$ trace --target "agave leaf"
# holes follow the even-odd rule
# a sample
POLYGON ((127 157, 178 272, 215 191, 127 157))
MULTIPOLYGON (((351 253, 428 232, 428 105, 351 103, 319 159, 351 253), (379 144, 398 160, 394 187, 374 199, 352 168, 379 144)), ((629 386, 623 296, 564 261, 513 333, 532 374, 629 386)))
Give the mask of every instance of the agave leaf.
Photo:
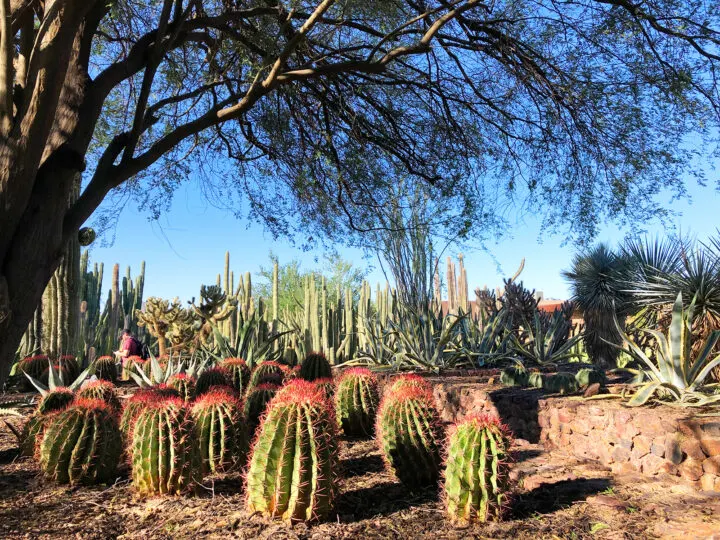
POLYGON ((75 391, 80 387, 87 377, 92 375, 95 370, 95 366, 92 362, 86 369, 81 372, 78 376, 68 387, 70 390, 75 391))
POLYGON ((710 373, 716 366, 720 365, 720 354, 716 358, 711 361, 699 372, 695 378, 691 383, 689 388, 693 389, 701 386, 710 373))
POLYGON ((667 389, 675 395, 677 399, 680 399, 681 393, 676 387, 669 383, 658 381, 653 381, 642 386, 632 397, 627 404, 628 406, 633 407, 644 405, 647 401, 653 397, 656 393, 662 389, 667 389))
POLYGON ((47 394, 49 392, 49 388, 42 383, 25 372, 22 373, 28 378, 28 379, 35 388, 43 395, 47 394))
MULTIPOLYGON (((687 375, 687 380, 691 385, 696 386, 696 380, 698 377, 698 373, 702 368, 717 342, 720 337, 720 331, 715 330, 708 337, 703 347, 694 363, 692 365, 687 375)), ((702 379, 699 383, 702 384, 702 379)))
MULTIPOLYGON (((629 348, 628 352, 636 359, 647 365, 654 378, 657 380, 663 380, 660 372, 656 366, 634 342, 630 338, 621 327, 616 317, 615 320, 615 326, 624 343, 627 344, 629 348)), ((616 344, 606 340, 602 340, 620 350, 627 350, 616 344)))

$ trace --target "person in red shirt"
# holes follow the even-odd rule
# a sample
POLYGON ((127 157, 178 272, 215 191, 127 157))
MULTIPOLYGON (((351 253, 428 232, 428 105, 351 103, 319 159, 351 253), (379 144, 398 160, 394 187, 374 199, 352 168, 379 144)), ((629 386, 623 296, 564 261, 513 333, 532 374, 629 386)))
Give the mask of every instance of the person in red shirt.
POLYGON ((138 339, 134 337, 130 329, 127 328, 123 330, 121 338, 121 344, 119 350, 115 351, 115 355, 122 365, 123 368, 126 360, 126 359, 132 356, 142 356, 142 344, 138 339))

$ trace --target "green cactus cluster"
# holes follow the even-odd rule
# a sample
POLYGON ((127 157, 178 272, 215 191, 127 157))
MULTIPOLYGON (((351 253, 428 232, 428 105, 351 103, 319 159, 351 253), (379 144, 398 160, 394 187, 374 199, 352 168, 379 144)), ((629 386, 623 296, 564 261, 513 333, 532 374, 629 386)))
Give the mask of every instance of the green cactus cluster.
POLYGON ((195 389, 195 393, 198 397, 209 391, 213 386, 227 386, 232 387, 232 379, 230 371, 223 367, 213 367, 205 370, 198 376, 195 389))
POLYGON ((95 360, 95 374, 97 378, 115 383, 117 380, 117 365, 114 357, 105 355, 100 357, 95 360))
POLYGON ((167 385, 176 390, 185 401, 190 401, 195 398, 197 380, 193 377, 185 373, 178 373, 171 376, 168 380, 167 385))
POLYGON ((351 437, 358 437, 371 436, 373 433, 377 410, 379 406, 379 389, 377 379, 370 370, 363 368, 352 368, 343 372, 338 382, 335 397, 336 417, 345 435, 351 437))
POLYGON ((244 393, 250 383, 251 371, 246 362, 241 358, 225 358, 221 364, 221 366, 230 372, 233 388, 241 395, 244 393))
POLYGON ((234 393, 221 387, 216 387, 198 398, 192 407, 192 414, 195 420, 195 435, 200 451, 202 473, 208 473, 227 472, 243 466, 248 444, 246 429, 241 403, 234 393))
POLYGON ((301 364, 300 369, 299 376, 303 379, 311 382, 323 378, 332 378, 332 373, 331 366, 324 354, 319 352, 310 352, 304 359, 301 364))
POLYGON ((170 494, 180 494, 194 488, 199 479, 200 469, 200 456, 195 435, 194 423, 190 412, 181 398, 156 399, 149 397, 133 422, 131 445, 132 479, 134 487, 141 496, 148 496, 170 494))
POLYGON ((545 375, 543 378, 543 389, 551 393, 568 394, 577 392, 579 388, 578 382, 572 373, 564 372, 559 372, 549 375, 545 375))
POLYGON ((274 361, 267 361, 258 365, 252 372, 249 384, 249 388, 253 388, 265 384, 282 385, 286 377, 286 367, 274 361))
POLYGON ((111 382, 104 380, 97 380, 85 384, 77 393, 77 397, 83 399, 97 399, 106 402, 114 413, 119 413, 121 409, 121 405, 115 387, 111 382))
POLYGON ((437 482, 440 476, 441 460, 440 452, 443 434, 438 414, 434 405, 432 395, 427 391, 417 387, 405 386, 386 394, 382 401, 377 415, 376 432, 376 439, 387 465, 402 483, 412 488, 417 488, 431 485, 437 482))
POLYGON ((495 418, 480 416, 469 418, 451 428, 448 443, 443 489, 446 511, 450 521, 464 523, 483 522, 500 519, 508 503, 510 495, 509 467, 511 438, 508 430, 495 418))
POLYGON ((48 420, 39 450, 40 466, 46 476, 54 481, 73 485, 84 484, 94 484, 112 481, 116 478, 117 467, 122 450, 121 437, 115 414, 105 401, 89 399, 78 399, 65 410, 56 413, 48 420))
POLYGON ((249 437, 253 436, 267 407, 267 405, 273 398, 280 388, 280 385, 268 384, 262 384, 255 387, 250 387, 246 395, 243 410, 249 437))
POLYGON ((247 509, 292 522, 324 519, 330 514, 337 490, 336 476, 338 464, 337 429, 332 406, 317 386, 305 380, 296 380, 284 387, 271 402, 253 447, 246 476, 247 509))
POLYGON ((501 383, 507 386, 517 386, 524 387, 529 384, 529 373, 522 365, 518 364, 513 366, 506 368, 501 371, 500 380, 501 383))

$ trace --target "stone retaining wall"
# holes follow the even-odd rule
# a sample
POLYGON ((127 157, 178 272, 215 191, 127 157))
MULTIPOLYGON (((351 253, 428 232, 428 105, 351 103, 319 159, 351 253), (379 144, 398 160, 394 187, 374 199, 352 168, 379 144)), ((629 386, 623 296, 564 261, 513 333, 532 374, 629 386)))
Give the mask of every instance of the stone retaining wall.
POLYGON ((516 437, 535 443, 542 443, 546 448, 602 463, 617 473, 639 473, 649 476, 664 474, 674 476, 700 490, 720 492, 720 416, 708 417, 695 417, 693 411, 664 406, 635 408, 626 408, 617 400, 584 401, 576 398, 549 397, 540 390, 508 388, 486 383, 447 380, 434 380, 434 394, 442 419, 449 422, 458 421, 469 415, 484 413, 498 415, 512 430, 516 437))

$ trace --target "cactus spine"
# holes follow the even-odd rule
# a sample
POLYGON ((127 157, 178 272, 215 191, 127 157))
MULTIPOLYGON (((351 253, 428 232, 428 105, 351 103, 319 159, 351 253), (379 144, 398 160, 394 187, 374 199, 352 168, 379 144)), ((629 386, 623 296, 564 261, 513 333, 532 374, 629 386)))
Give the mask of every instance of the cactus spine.
POLYGON ((198 479, 199 465, 199 454, 197 450, 197 442, 194 436, 194 423, 184 402, 179 398, 168 398, 164 400, 151 399, 139 413, 135 420, 132 432, 132 476, 133 484, 140 495, 147 496, 163 494, 179 494, 194 487, 198 479))
POLYGON ((178 391, 166 385, 158 385, 151 387, 139 390, 129 399, 125 401, 119 425, 124 440, 127 446, 132 440, 132 430, 136 417, 145 407, 149 403, 154 401, 180 397, 178 391))
POLYGON ((176 390, 185 401, 190 401, 195 397, 196 391, 196 386, 197 382, 195 378, 185 373, 179 373, 171 376, 168 380, 167 385, 176 390))
POLYGON ((332 372, 330 364, 323 353, 315 352, 310 352, 305 358, 301 364, 299 376, 303 379, 311 382, 317 379, 332 377, 332 372))
POLYGON ((243 465, 247 448, 247 436, 240 402, 233 393, 223 389, 214 389, 199 398, 192 407, 192 414, 195 420, 195 432, 200 451, 202 472, 206 473, 227 472, 243 465))
POLYGON ((257 366, 252 372, 249 385, 251 388, 259 386, 263 384, 269 384, 282 385, 285 378, 285 372, 282 365, 273 361, 266 361, 257 366))
POLYGON ((318 388, 307 381, 298 380, 291 383, 275 396, 270 405, 253 448, 246 479, 247 509, 291 521, 307 521, 325 518, 329 515, 337 489, 335 478, 338 463, 337 450, 337 431, 332 407, 318 388))
POLYGON ((79 484, 93 484, 114 480, 122 449, 121 437, 116 418, 107 404, 101 400, 78 399, 73 405, 53 416, 48 423, 40 448, 40 465, 46 476, 60 483, 79 484))
POLYGON ((442 431, 437 412, 433 404, 432 394, 417 387, 405 387, 386 394, 380 406, 376 426, 377 440, 388 466, 402 483, 414 488, 432 485, 438 481, 441 463, 440 450, 442 431))
POLYGON ((376 414, 379 403, 379 393, 377 380, 370 370, 363 368, 352 368, 345 371, 339 381, 335 395, 336 416, 346 436, 356 437, 372 435, 376 418, 376 414))
POLYGON ((253 436, 267 407, 267 405, 272 399, 280 388, 278 385, 270 384, 262 384, 256 387, 250 387, 246 396, 243 410, 248 429, 248 434, 251 438, 253 436))
POLYGON ((110 356, 100 356, 95 362, 95 373, 98 379, 109 381, 114 383, 117 379, 117 371, 116 362, 114 358, 110 356))
POLYGON ((511 441, 507 430, 496 418, 480 417, 472 417, 455 426, 451 431, 449 439, 447 460, 444 476, 444 489, 446 511, 451 521, 469 523, 500 519, 509 497, 509 452, 511 441))
POLYGON ((240 358, 227 358, 222 362, 222 366, 230 372, 233 387, 240 395, 246 390, 250 380, 251 372, 245 361, 240 358))
POLYGON ((432 393, 432 387, 428 381, 422 376, 414 374, 406 374, 395 377, 391 382, 390 386, 386 389, 386 393, 393 393, 406 388, 417 388, 426 392, 432 393))
POLYGON ((214 367, 216 368, 205 369, 198 377, 195 389, 195 393, 198 397, 207 392, 214 386, 231 386, 231 375, 229 371, 222 367, 214 367))
POLYGON ((88 383, 77 392, 77 397, 83 399, 94 399, 103 401, 108 404, 114 413, 119 413, 121 409, 121 405, 114 386, 111 382, 103 380, 99 380, 88 383))

